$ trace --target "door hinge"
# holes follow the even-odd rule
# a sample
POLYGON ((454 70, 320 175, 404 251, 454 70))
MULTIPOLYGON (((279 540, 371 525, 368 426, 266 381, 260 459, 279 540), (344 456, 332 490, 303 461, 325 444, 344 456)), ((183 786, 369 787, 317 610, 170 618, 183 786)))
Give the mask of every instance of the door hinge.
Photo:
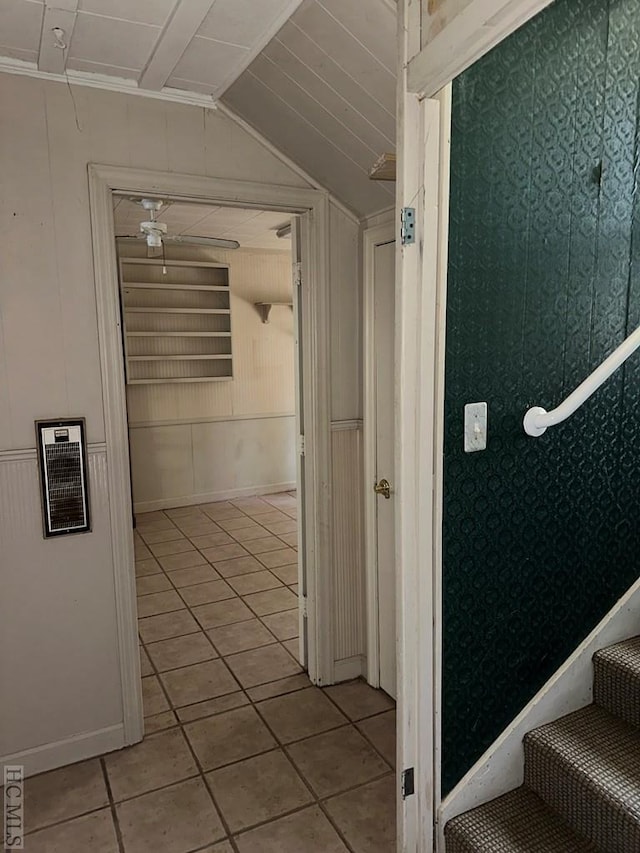
POLYGON ((308 609, 307 596, 302 596, 301 601, 302 617, 305 619, 309 618, 308 617, 308 609))
POLYGON ((305 456, 305 436, 303 435, 299 435, 298 438, 298 452, 300 456, 305 456))
POLYGON ((414 767, 403 770, 401 778, 401 791, 403 800, 415 793, 414 780, 414 767))
POLYGON ((298 287, 302 285, 302 262, 295 262, 293 265, 293 276, 294 284, 298 287))
POLYGON ((409 207, 404 207, 401 211, 401 245, 407 245, 415 243, 415 208, 409 207))

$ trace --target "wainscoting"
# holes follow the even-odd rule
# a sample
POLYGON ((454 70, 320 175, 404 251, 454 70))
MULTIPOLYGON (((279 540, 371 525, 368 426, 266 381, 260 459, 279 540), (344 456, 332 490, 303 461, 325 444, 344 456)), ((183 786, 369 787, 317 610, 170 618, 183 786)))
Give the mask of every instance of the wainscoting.
POLYGON ((138 513, 227 499, 247 495, 272 493, 295 488, 296 464, 295 418, 293 414, 220 418, 187 423, 181 422, 134 425, 129 430, 130 439, 134 509, 138 513))
POLYGON ((122 745, 123 716, 118 655, 107 475, 107 458, 104 444, 89 445, 88 459, 92 521, 92 532, 44 540, 36 449, 0 452, 0 525, 2 593, 0 597, 0 670, 4 696, 0 708, 0 762, 24 764, 26 774, 38 772, 122 745))
POLYGON ((357 677, 366 672, 366 656, 364 622, 365 583, 364 568, 363 497, 363 465, 362 422, 358 420, 332 421, 332 437, 333 519, 333 582, 335 603, 334 620, 334 672, 336 681, 357 677))

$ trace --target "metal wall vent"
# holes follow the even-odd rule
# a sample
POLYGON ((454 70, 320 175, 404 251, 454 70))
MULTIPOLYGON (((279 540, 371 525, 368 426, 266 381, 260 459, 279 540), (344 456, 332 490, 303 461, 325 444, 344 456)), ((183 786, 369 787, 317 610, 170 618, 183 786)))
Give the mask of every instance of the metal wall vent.
POLYGON ((90 526, 84 418, 60 421, 36 421, 36 427, 42 496, 44 536, 49 537, 73 533, 89 532, 90 526))

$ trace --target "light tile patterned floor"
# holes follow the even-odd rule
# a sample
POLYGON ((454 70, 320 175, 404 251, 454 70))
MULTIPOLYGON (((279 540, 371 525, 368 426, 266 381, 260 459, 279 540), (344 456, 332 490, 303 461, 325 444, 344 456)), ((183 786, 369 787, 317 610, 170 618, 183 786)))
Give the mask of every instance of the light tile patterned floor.
POLYGON ((295 495, 288 493, 139 515, 135 539, 146 739, 133 747, 28 779, 26 789, 27 853, 330 853, 392 853, 395 849, 395 709, 389 697, 359 681, 321 689, 313 687, 297 662, 298 639, 295 495))

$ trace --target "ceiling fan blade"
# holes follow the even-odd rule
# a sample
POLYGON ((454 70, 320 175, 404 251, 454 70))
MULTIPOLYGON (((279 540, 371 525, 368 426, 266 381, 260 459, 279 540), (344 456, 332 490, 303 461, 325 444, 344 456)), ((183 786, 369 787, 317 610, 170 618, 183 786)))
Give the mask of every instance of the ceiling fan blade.
POLYGON ((235 240, 229 240, 221 238, 186 235, 172 235, 170 236, 164 236, 163 239, 168 242, 180 244, 197 245, 234 250, 240 248, 240 243, 235 240))

